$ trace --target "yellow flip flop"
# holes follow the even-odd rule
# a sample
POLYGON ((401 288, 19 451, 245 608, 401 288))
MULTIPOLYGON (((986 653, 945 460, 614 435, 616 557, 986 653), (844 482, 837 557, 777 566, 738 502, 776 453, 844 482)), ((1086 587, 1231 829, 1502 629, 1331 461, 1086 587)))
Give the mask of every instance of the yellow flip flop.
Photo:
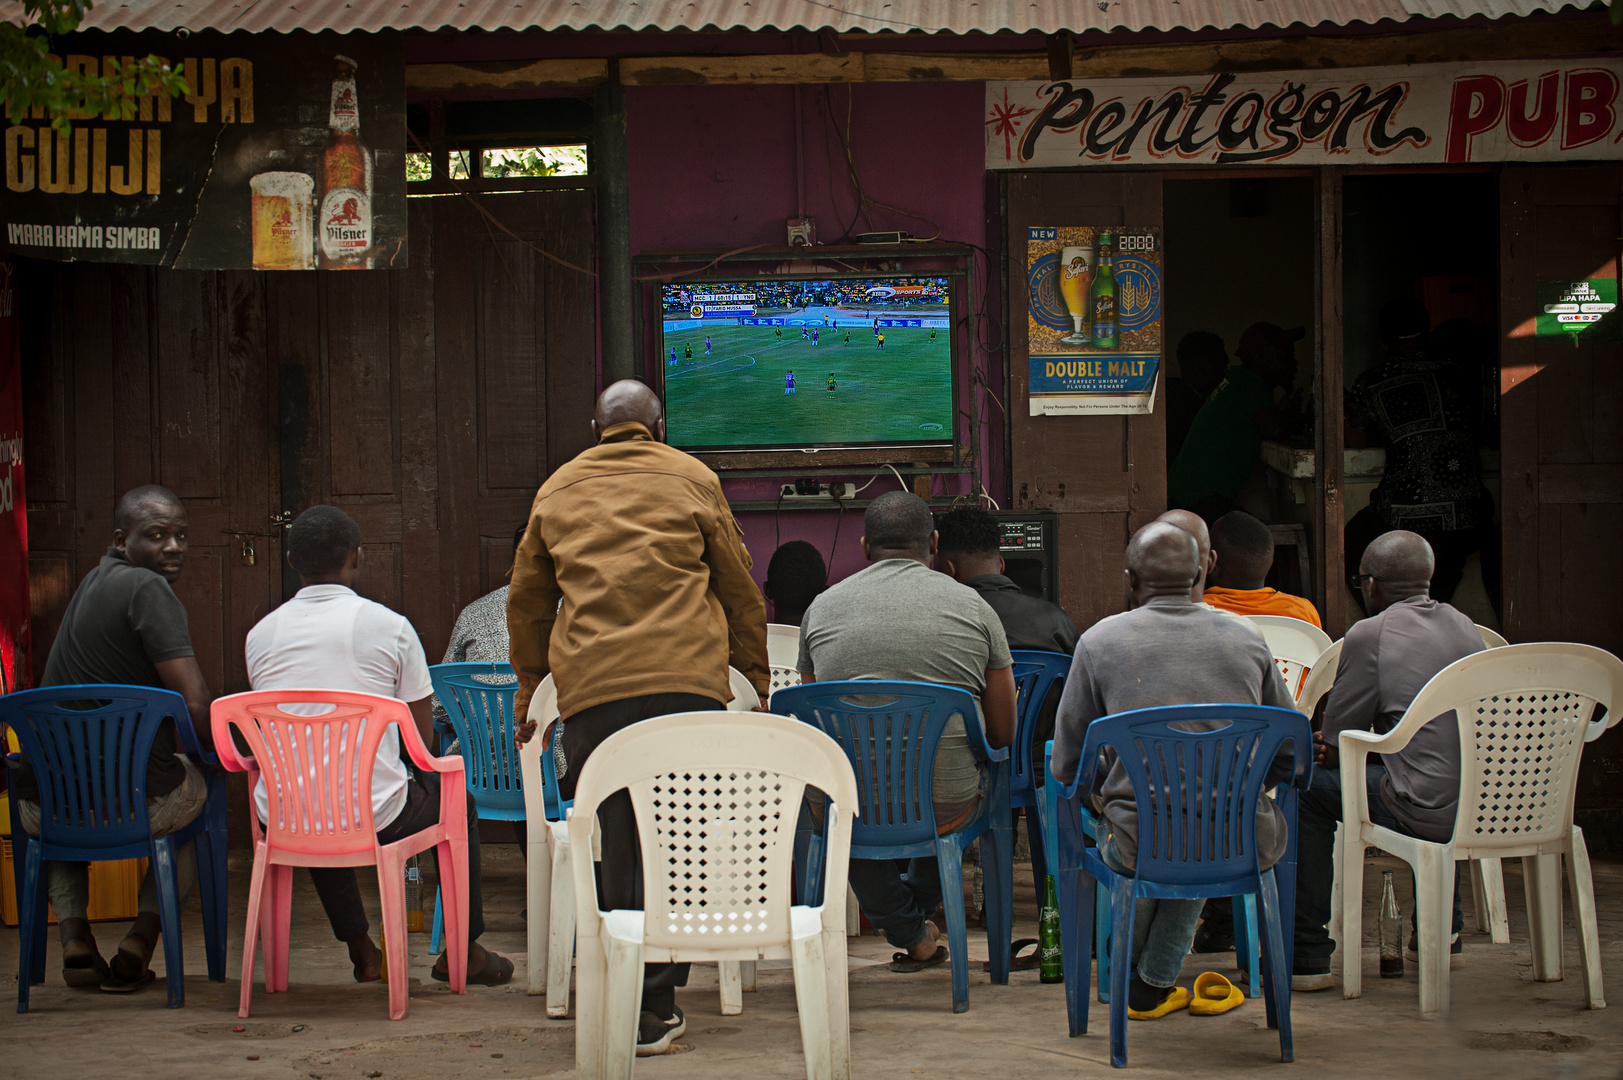
POLYGON ((1190 1007, 1191 995, 1189 990, 1180 986, 1174 986, 1164 1000, 1152 1010, 1139 1011, 1128 1008, 1128 1017, 1132 1020, 1154 1020, 1183 1009, 1190 1007))
POLYGON ((1189 1006, 1191 1015, 1213 1016, 1223 1014, 1244 1003, 1244 993, 1224 976, 1216 972, 1207 972, 1198 976, 1194 984, 1193 1000, 1189 1006))

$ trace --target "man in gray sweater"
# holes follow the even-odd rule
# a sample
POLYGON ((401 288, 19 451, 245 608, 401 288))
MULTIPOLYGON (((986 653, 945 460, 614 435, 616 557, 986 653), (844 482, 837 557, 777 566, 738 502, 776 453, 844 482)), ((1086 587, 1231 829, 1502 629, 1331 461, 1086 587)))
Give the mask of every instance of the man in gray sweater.
MULTIPOLYGON (((1169 522, 1159 521, 1141 528, 1128 545, 1126 578, 1132 610, 1100 621, 1082 635, 1063 694, 1056 723, 1053 771, 1067 781, 1075 777, 1088 724, 1102 716, 1148 707, 1216 702, 1292 707, 1292 699, 1262 638, 1245 622, 1191 601, 1191 592, 1202 570, 1196 538, 1169 522)), ((1140 900, 1135 916, 1134 976, 1129 991, 1129 1018, 1153 1019, 1189 1005, 1190 991, 1175 984, 1193 940, 1203 900, 1140 900)), ((1138 824, 1136 804, 1126 770, 1107 749, 1095 774, 1095 791, 1104 799, 1100 855, 1113 869, 1130 874, 1136 862, 1138 824)), ((1256 840, 1262 867, 1271 867, 1286 850, 1285 821, 1272 800, 1259 803, 1256 840)), ((1288 748, 1271 765, 1269 783, 1284 778, 1290 767, 1288 748)))
MULTIPOLYGON (((1429 543, 1415 532, 1388 531, 1369 544, 1361 559, 1359 582, 1370 618, 1355 623, 1345 636, 1334 685, 1325 700, 1323 729, 1316 738, 1317 764, 1311 786, 1300 802, 1293 991, 1318 990, 1334 986, 1329 964, 1335 945, 1327 934, 1333 879, 1333 834, 1342 812, 1341 778, 1337 751, 1341 731, 1390 732, 1423 686, 1444 667, 1485 647, 1471 618, 1428 594, 1435 563, 1429 543)), ((1461 765, 1457 719, 1451 711, 1423 725, 1402 751, 1370 758, 1365 778, 1371 816, 1375 823, 1426 840, 1445 843, 1452 837, 1457 813, 1461 765)), ((1459 953, 1462 924, 1456 866, 1451 952, 1459 953)))

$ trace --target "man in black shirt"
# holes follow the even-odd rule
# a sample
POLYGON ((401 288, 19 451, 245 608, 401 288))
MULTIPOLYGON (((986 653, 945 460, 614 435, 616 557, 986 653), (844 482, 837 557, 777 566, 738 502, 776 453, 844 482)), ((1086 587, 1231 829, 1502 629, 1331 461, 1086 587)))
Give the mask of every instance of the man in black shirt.
MULTIPOLYGON (((116 507, 112 547, 80 584, 68 606, 45 667, 41 685, 130 684, 172 689, 184 696, 194 728, 205 745, 210 744, 209 705, 212 699, 190 644, 186 611, 170 586, 180 575, 187 547, 187 516, 177 497, 165 488, 148 484, 125 493, 116 507)), ((153 981, 148 964, 160 934, 156 888, 150 866, 140 892, 138 916, 109 967, 98 952, 87 918, 88 863, 48 863, 47 892, 58 919, 64 957, 64 979, 69 985, 128 991, 153 981)), ((145 780, 149 814, 155 835, 172 833, 198 817, 206 797, 206 785, 198 764, 178 752, 174 724, 165 721, 154 740, 145 780)), ((38 785, 26 761, 18 781, 18 816, 25 831, 38 835, 40 818, 38 785)), ((182 905, 196 879, 195 850, 188 843, 177 859, 182 905)))

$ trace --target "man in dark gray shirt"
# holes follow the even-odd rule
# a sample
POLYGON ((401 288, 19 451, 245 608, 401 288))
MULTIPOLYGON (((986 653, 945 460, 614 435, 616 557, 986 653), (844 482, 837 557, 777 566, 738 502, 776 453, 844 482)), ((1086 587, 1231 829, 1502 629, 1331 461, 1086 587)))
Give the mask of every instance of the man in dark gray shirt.
MULTIPOLYGON (((1126 578, 1133 610, 1101 620, 1082 635, 1062 697, 1055 729, 1053 774, 1067 782, 1075 777, 1088 725, 1098 717, 1147 707, 1216 702, 1292 707, 1292 701, 1264 640, 1247 624, 1189 599, 1201 571, 1198 545, 1191 534, 1169 522, 1157 521, 1139 530, 1128 545, 1126 578)), ((1129 990, 1129 1017, 1150 1020, 1188 1005, 1191 992, 1175 984, 1192 944, 1203 900, 1142 900, 1135 915, 1135 974, 1129 990)), ((1094 790, 1104 799, 1099 852, 1106 863, 1121 872, 1131 872, 1136 862, 1138 823, 1136 802, 1128 774, 1108 748, 1095 773, 1094 790)), ((1256 838, 1262 867, 1272 866, 1285 851, 1285 820, 1271 798, 1259 802, 1256 838)), ((1285 778, 1291 755, 1286 749, 1270 767, 1270 783, 1285 778)))
MULTIPOLYGON (((1320 990, 1335 985, 1329 966, 1335 944, 1327 934, 1333 879, 1333 834, 1342 812, 1341 780, 1337 750, 1341 731, 1391 731, 1422 687, 1445 666, 1485 648, 1472 619, 1428 594, 1435 563, 1429 543, 1415 532, 1392 531, 1377 537, 1361 556, 1359 582, 1370 617, 1353 625, 1345 636, 1335 681, 1325 701, 1323 729, 1316 738, 1317 765, 1311 786, 1300 802, 1293 990, 1320 990)), ((1450 711, 1425 724, 1402 751, 1371 758, 1365 776, 1371 817, 1377 824, 1426 840, 1445 843, 1452 837, 1457 813, 1461 767, 1457 717, 1450 711)), ((1462 920, 1456 867, 1451 951, 1457 953, 1462 920)))

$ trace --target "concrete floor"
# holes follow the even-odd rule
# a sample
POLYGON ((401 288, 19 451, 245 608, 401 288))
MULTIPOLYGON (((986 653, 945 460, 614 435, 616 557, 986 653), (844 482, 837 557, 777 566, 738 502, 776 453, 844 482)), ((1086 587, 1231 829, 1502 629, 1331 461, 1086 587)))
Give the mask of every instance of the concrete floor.
MULTIPOLYGON (((306 874, 296 876, 291 989, 269 996, 256 986, 252 1019, 236 1018, 247 864, 234 858, 228 982, 208 983, 196 910, 185 918, 188 1004, 181 1010, 165 1010, 163 982, 128 997, 65 988, 53 928, 45 985, 35 986, 28 1015, 0 1010, 0 1076, 10 1080, 93 1076, 278 1080, 398 1080, 574 1074, 574 1023, 546 1019, 542 1000, 524 994, 523 867, 512 845, 486 846, 487 944, 516 961, 514 985, 456 995, 427 979, 427 935, 412 935, 412 999, 408 1020, 388 1022, 386 987, 354 985, 343 948, 332 939, 306 874)), ((1277 1033, 1266 1030, 1260 998, 1216 1019, 1179 1015, 1129 1026, 1130 1066, 1143 1077, 1241 1077, 1279 1069, 1317 1078, 1363 1076, 1606 1078, 1623 1076, 1623 1023, 1617 1010, 1583 1010, 1575 940, 1568 911, 1565 982, 1532 983, 1519 862, 1504 867, 1513 943, 1494 947, 1483 934, 1466 933, 1464 955, 1453 971, 1454 1016, 1443 1023, 1418 1019, 1414 968, 1400 981, 1375 977, 1373 909, 1380 873, 1366 874, 1365 995, 1348 1002, 1335 990, 1293 998, 1296 1065, 1279 1064, 1277 1033)), ((1101 1074, 1109 1069, 1107 1008, 1094 1004, 1088 1036, 1067 1038, 1062 987, 1039 984, 1037 972, 1016 972, 1007 987, 993 987, 979 967, 986 954, 985 936, 971 929, 971 1010, 952 1015, 947 968, 904 977, 883 967, 891 951, 875 936, 850 941, 853 1072, 858 1077, 1016 1078, 1101 1074)), ((714 966, 700 966, 678 999, 689 1019, 680 1052, 638 1062, 638 1076, 669 1080, 803 1077, 791 974, 785 964, 761 964, 758 993, 746 994, 743 1016, 720 1016, 714 966)), ((1623 863, 1595 863, 1603 960, 1614 1002, 1623 1003, 1623 863)), ((1016 937, 1035 937, 1035 906, 1028 865, 1016 870, 1016 937)), ((14 1000, 18 941, 14 931, 0 931, 0 996, 14 1000)), ((1231 956, 1190 956, 1183 975, 1232 966, 1231 956)), ((95 927, 105 954, 114 949, 127 924, 107 923, 95 927)), ((1370 869, 1399 865, 1383 858, 1370 869)))

